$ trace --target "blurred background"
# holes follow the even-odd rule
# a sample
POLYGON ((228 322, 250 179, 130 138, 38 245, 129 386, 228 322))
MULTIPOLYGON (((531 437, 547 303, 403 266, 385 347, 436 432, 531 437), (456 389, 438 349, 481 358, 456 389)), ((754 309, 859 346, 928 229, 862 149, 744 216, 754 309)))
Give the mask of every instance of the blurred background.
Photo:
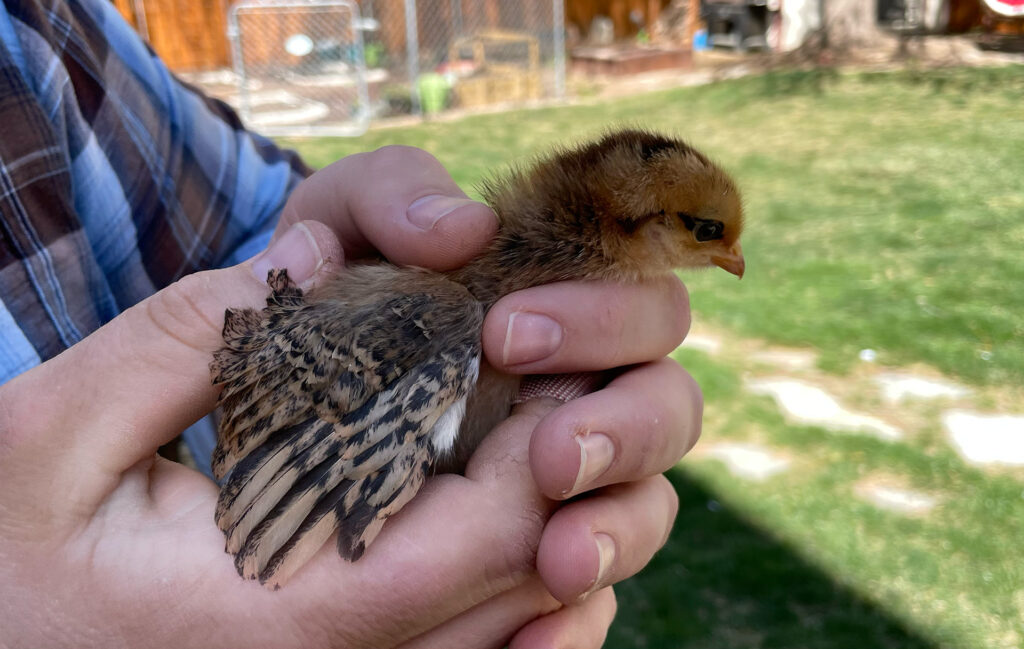
POLYGON ((419 146, 435 154, 468 192, 488 173, 559 143, 589 137, 616 123, 646 126, 678 134, 712 155, 735 175, 745 195, 747 275, 741 283, 723 273, 685 274, 695 314, 693 332, 674 357, 698 378, 706 394, 704 438, 670 475, 683 506, 668 546, 643 573, 618 588, 619 611, 607 647, 1018 648, 1024 646, 1024 118, 1024 0, 603 0, 442 0, 284 1, 114 0, 119 8, 179 74, 234 105, 250 127, 280 136, 318 167, 351 153, 396 143, 419 146))

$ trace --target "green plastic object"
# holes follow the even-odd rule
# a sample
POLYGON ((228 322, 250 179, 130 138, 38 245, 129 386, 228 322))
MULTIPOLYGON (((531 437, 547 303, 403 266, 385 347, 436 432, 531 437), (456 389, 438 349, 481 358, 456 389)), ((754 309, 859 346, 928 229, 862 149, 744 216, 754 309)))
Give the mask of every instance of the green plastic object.
POLYGON ((418 82, 418 87, 422 109, 425 114, 435 114, 440 112, 444 109, 447 102, 449 87, 447 80, 440 74, 431 73, 420 76, 418 82))

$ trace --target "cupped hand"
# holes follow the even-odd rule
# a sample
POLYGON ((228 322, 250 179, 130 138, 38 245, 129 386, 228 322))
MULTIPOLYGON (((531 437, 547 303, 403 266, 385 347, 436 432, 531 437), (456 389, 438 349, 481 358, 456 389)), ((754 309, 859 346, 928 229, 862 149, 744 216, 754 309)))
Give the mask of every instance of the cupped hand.
POLYGON ((295 191, 271 249, 255 260, 233 268, 189 276, 119 316, 71 349, 0 388, 0 577, 4 641, 16 646, 420 646, 501 647, 599 646, 616 608, 610 586, 640 569, 664 541, 676 511, 675 493, 658 473, 677 461, 699 434, 700 392, 674 363, 659 360, 685 334, 687 306, 682 286, 674 281, 637 286, 555 284, 508 296, 490 311, 483 340, 491 364, 515 372, 560 372, 635 365, 598 392, 563 405, 545 399, 527 402, 486 440, 462 476, 438 476, 388 525, 369 552, 355 565, 341 561, 330 544, 276 594, 238 578, 212 517, 217 488, 194 471, 154 456, 157 448, 214 407, 217 396, 206 371, 211 352, 218 347, 224 307, 261 304, 267 267, 285 267, 305 287, 349 260, 378 252, 397 262, 442 269, 462 264, 485 245, 497 226, 488 207, 468 200, 433 158, 418 150, 396 147, 345 159, 311 177, 295 191), (517 314, 548 317, 561 331, 544 356, 535 343, 517 347, 517 327, 532 320, 517 314), (594 497, 561 505, 557 501, 596 488, 594 497))

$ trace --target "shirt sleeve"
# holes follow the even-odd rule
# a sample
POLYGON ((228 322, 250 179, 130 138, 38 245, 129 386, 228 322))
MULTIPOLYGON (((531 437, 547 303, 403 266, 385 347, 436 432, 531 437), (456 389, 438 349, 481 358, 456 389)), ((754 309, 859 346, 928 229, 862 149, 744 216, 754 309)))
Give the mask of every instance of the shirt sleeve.
POLYGON ((126 309, 188 273, 236 264, 264 249, 292 189, 310 172, 297 155, 244 128, 234 111, 175 77, 107 0, 4 0, 0 12, 0 180, 0 326, 6 344, 0 347, 0 382, 59 353, 126 309))
POLYGON ((168 170, 176 185, 189 188, 189 192, 178 191, 181 208, 192 214, 206 214, 220 220, 223 230, 196 228, 197 246, 210 248, 201 267, 222 267, 241 262, 265 248, 285 202, 297 183, 310 174, 310 170, 294 152, 282 149, 270 140, 243 127, 235 111, 222 101, 207 96, 200 90, 178 79, 125 21, 112 4, 104 0, 79 0, 83 11, 99 26, 113 59, 121 64, 140 86, 160 117, 166 120, 169 150, 168 170))

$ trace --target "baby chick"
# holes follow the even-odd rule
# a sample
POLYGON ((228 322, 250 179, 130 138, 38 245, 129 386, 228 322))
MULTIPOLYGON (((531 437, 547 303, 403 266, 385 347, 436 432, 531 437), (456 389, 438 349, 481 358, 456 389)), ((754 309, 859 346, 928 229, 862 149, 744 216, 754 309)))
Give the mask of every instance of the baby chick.
POLYGON ((499 219, 499 232, 487 249, 463 268, 446 273, 399 267, 383 262, 354 266, 304 295, 281 270, 269 273, 270 294, 265 310, 227 310, 223 333, 226 347, 218 351, 211 366, 214 383, 224 385, 220 400, 223 411, 212 468, 223 484, 215 515, 240 575, 274 586, 282 584, 337 531, 337 550, 346 559, 357 561, 388 519, 413 497, 431 471, 459 470, 478 441, 509 412, 519 379, 490 370, 481 373, 481 330, 485 313, 501 296, 530 286, 571 279, 637 280, 669 273, 675 268, 718 266, 741 277, 745 266, 738 239, 742 228, 742 201, 732 179, 704 155, 679 140, 640 130, 619 130, 583 146, 562 150, 484 184, 483 193, 499 219))

